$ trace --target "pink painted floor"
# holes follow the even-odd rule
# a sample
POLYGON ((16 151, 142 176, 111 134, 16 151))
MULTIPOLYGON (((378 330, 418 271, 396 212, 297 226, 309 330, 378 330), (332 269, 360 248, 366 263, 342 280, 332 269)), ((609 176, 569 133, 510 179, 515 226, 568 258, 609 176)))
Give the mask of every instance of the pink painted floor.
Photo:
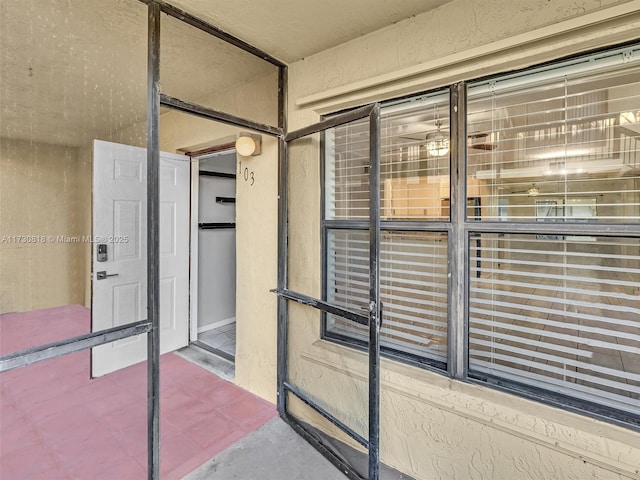
MULTIPOLYGON (((83 351, 0 374, 0 480, 116 479, 121 480, 146 479, 147 449, 146 363, 136 365, 97 379, 89 380, 89 351, 83 351)), ((161 479, 179 479, 277 415, 274 406, 174 354, 166 354, 161 357, 161 479)), ((89 330, 89 311, 81 306, 68 306, 34 312, 0 315, 0 353, 5 354, 27 347, 85 333, 89 330)))

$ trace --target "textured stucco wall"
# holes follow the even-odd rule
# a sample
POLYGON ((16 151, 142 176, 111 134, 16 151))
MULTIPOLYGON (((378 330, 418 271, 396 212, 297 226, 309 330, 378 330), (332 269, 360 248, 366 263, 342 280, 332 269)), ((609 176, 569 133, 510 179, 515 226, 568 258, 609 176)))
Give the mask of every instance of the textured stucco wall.
POLYGON ((83 304, 85 295, 85 264, 84 245, 80 243, 66 243, 57 237, 76 237, 90 234, 85 221, 90 208, 88 200, 91 185, 84 180, 91 177, 89 164, 78 159, 77 149, 32 142, 0 139, 0 235, 4 240, 0 242, 0 313, 32 310, 67 304, 83 304), (12 236, 35 236, 40 237, 36 242, 24 240, 14 241, 12 236))
MULTIPOLYGON (((407 20, 292 64, 289 70, 289 126, 291 131, 319 120, 319 115, 369 101, 394 97, 444 85, 457 81, 525 66, 598 47, 636 39, 640 24, 640 2, 576 0, 488 0, 472 1, 456 0, 434 11, 407 20)), ((419 479, 607 479, 640 478, 640 434, 583 416, 482 387, 466 384, 429 371, 382 360, 381 449, 383 461, 419 479)), ((290 379, 346 423, 361 433, 366 433, 366 355, 320 339, 320 316, 312 309, 292 303, 290 310, 290 379)), ((320 295, 320 186, 317 137, 290 150, 289 288, 316 297, 320 295)), ((296 402, 292 401, 293 412, 344 439, 340 434, 296 402)))

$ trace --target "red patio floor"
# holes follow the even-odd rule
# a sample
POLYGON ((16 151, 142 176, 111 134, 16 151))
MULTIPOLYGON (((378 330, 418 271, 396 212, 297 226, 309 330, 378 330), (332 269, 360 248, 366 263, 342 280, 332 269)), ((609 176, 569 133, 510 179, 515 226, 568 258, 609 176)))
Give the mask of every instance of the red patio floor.
MULTIPOLYGON (((97 379, 89 380, 89 350, 69 355, 0 374, 0 480, 115 479, 145 479, 147 467, 147 444, 146 363, 136 365, 97 379)), ((174 354, 161 356, 161 479, 179 479, 277 415, 274 406, 174 354)), ((34 345, 34 335, 40 344, 88 332, 89 311, 77 305, 38 311, 0 316, 0 353, 4 354, 34 345)))

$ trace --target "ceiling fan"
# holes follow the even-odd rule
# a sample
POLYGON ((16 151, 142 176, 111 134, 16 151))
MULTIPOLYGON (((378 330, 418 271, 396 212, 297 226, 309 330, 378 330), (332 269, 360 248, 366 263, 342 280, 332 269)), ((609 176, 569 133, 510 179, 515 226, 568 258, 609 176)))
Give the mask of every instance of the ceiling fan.
MULTIPOLYGON (((426 134, 426 138, 423 134, 411 134, 398 137, 407 140, 421 142, 420 145, 425 147, 432 157, 445 156, 448 152, 449 142, 449 138, 441 133, 441 122, 437 119, 435 123, 436 131, 426 134)), ((489 142, 489 133, 483 133, 479 134, 470 134, 467 138, 467 145, 469 149, 474 149, 478 150, 491 151, 497 148, 497 144, 489 142)))
POLYGON ((431 157, 443 157, 448 154, 450 146, 449 136, 442 133, 441 128, 443 123, 437 118, 434 123, 436 131, 425 134, 424 131, 402 135, 398 137, 405 140, 410 140, 417 143, 420 148, 426 150, 431 157))
MULTIPOLYGON (((442 124, 439 117, 438 109, 438 105, 433 104, 433 124, 436 130, 435 132, 431 131, 425 135, 424 130, 419 131, 415 133, 410 133, 406 136, 400 136, 399 138, 418 142, 418 148, 426 150, 430 157, 444 157, 449 153, 450 147, 450 142, 449 135, 443 134, 441 130, 442 124)), ((427 131, 432 130, 431 124, 431 120, 428 121, 429 127, 427 131)), ((418 125, 405 125, 405 127, 415 127, 418 125)))
MULTIPOLYGON (((539 195, 540 194, 540 190, 539 189, 536 185, 536 183, 532 183, 527 189, 523 190, 514 190, 509 192, 512 194, 520 194, 525 193, 529 196, 531 197, 535 197, 539 195)), ((498 188, 501 190, 507 190, 507 185, 502 185, 498 188)))
POLYGON ((469 134, 467 137, 467 144, 468 148, 473 149, 489 151, 493 150, 497 148, 497 144, 490 143, 488 133, 480 133, 476 134, 469 134))

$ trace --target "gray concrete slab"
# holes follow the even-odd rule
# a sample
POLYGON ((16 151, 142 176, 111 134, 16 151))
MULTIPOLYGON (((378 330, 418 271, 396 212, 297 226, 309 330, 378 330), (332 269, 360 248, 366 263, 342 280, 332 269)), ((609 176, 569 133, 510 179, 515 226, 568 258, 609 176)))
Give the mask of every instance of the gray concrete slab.
POLYGON ((217 375, 226 380, 233 381, 235 373, 235 367, 234 363, 218 356, 194 345, 191 345, 174 352, 175 353, 188 361, 198 365, 212 373, 217 375))
POLYGON ((330 480, 345 480, 345 476, 280 418, 277 418, 235 444, 184 478, 184 480, 330 480))

